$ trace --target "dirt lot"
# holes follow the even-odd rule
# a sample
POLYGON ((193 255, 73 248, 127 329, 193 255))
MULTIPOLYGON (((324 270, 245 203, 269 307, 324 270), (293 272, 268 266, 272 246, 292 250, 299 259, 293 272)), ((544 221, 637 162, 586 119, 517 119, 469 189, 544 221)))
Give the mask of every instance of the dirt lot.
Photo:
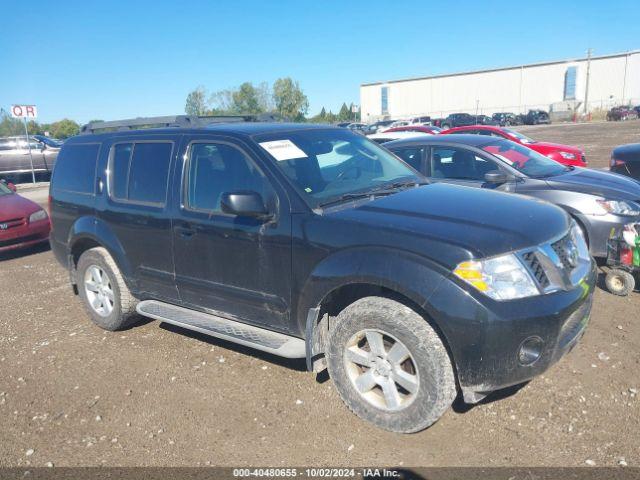
MULTIPOLYGON (((57 466, 101 465, 118 466, 151 465, 286 465, 502 466, 615 466, 621 464, 640 467, 640 293, 621 299, 598 289, 590 327, 579 345, 556 366, 518 391, 468 409, 459 404, 432 428, 415 435, 399 435, 381 431, 357 419, 344 407, 330 381, 305 372, 303 363, 286 361, 154 322, 145 322, 125 332, 107 333, 91 324, 69 287, 65 271, 55 261, 49 250, 41 249, 0 259, 0 466, 45 465, 50 462, 57 466)), ((592 167, 605 167, 613 145, 640 140, 640 121, 612 124, 531 127, 521 129, 535 138, 584 146, 592 167)))

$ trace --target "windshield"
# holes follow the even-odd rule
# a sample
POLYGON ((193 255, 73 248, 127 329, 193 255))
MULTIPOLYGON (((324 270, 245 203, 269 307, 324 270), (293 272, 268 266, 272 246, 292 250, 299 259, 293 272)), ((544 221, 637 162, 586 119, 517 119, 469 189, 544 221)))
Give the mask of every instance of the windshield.
POLYGON ((557 175, 567 171, 566 167, 528 148, 507 140, 502 140, 496 139, 482 146, 482 149, 494 155, 527 176, 540 178, 557 175))
POLYGON ((386 150, 364 137, 346 130, 326 129, 328 130, 307 130, 265 134, 254 137, 257 142, 272 158, 297 189, 314 207, 340 199, 347 194, 360 193, 383 188, 399 181, 425 182, 424 177, 386 150))
POLYGON ((520 133, 510 129, 503 129, 506 133, 516 138, 521 142, 525 144, 531 144, 536 143, 536 141, 520 133))
POLYGON ((11 194, 14 193, 2 182, 0 182, 0 196, 11 194))

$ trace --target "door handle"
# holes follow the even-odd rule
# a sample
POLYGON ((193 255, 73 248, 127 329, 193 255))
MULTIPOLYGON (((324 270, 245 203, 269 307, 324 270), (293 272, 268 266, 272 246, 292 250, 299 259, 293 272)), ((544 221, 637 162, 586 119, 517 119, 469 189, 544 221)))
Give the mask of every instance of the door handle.
POLYGON ((196 230, 190 227, 177 226, 176 228, 175 226, 175 230, 181 237, 185 238, 189 238, 195 235, 196 234, 196 230))

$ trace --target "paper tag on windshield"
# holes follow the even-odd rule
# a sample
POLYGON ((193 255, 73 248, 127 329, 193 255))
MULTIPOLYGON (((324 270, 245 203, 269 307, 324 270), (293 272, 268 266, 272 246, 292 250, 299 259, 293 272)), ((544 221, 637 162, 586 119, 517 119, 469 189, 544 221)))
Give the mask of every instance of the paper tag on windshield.
POLYGON ((289 140, 278 140, 276 141, 262 142, 258 144, 263 148, 278 161, 283 161, 300 158, 307 158, 307 154, 289 140))

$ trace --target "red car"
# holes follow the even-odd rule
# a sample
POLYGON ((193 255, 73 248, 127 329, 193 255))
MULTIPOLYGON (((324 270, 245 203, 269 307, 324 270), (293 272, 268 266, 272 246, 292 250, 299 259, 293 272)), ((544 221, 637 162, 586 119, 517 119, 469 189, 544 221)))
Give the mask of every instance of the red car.
POLYGON ((520 133, 513 130, 496 126, 480 125, 456 127, 442 132, 442 134, 476 134, 501 137, 525 146, 537 152, 562 164, 567 165, 583 167, 587 167, 587 161, 583 150, 577 147, 551 143, 536 141, 520 133))
POLYGON ((17 194, 13 185, 0 182, 0 252, 21 248, 49 241, 50 221, 45 210, 35 203, 17 194))
POLYGON ((392 132, 409 131, 417 131, 429 134, 439 134, 442 130, 441 128, 433 126, 421 125, 406 125, 404 126, 394 127, 383 131, 382 133, 392 132))

